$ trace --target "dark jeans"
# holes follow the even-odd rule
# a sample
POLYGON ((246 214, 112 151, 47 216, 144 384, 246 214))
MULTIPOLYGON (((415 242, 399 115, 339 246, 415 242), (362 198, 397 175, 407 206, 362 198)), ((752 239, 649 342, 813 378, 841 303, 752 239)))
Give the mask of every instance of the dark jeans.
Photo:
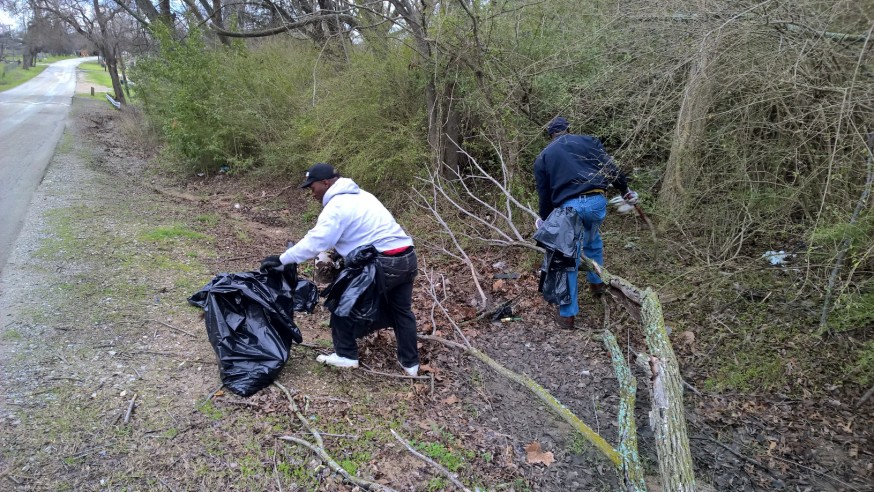
POLYGON ((419 364, 417 341, 416 320, 411 308, 412 302, 413 281, 417 273, 417 256, 411 247, 407 252, 397 256, 379 256, 377 260, 381 269, 381 282, 383 293, 377 318, 370 325, 347 318, 331 315, 330 321, 334 350, 338 355, 351 359, 358 359, 357 339, 383 328, 393 327, 397 342, 398 359, 404 367, 411 367, 419 364))

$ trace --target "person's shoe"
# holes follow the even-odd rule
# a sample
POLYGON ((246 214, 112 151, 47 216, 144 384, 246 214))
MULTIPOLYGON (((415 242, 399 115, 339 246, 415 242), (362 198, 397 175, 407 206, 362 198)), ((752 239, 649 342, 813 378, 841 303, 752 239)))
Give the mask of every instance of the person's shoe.
POLYGON ((589 285, 589 289, 593 297, 599 297, 605 294, 607 289, 606 285, 603 283, 591 283, 587 285, 589 285))
POLYGON ((359 367, 359 362, 355 359, 351 359, 340 356, 335 353, 328 355, 318 355, 316 360, 321 363, 341 368, 355 368, 359 367))
POLYGON ((562 316, 556 313, 554 320, 557 326, 562 329, 573 330, 575 327, 574 323, 575 323, 575 316, 562 316))
POLYGON ((404 372, 409 376, 417 376, 419 368, 419 364, 417 364, 411 367, 403 367, 404 372))

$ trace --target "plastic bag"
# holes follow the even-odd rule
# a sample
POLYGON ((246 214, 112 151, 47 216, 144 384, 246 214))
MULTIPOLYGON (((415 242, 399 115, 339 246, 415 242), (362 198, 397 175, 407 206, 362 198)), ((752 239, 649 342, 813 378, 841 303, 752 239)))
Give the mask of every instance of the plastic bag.
POLYGON ((577 269, 577 243, 581 235, 583 226, 581 219, 573 208, 555 208, 540 228, 534 233, 534 238, 538 245, 545 249, 544 260, 541 266, 541 274, 538 288, 547 302, 559 305, 570 305, 571 299, 568 273, 577 269))
POLYGON ((581 219, 573 208, 568 207, 554 209, 534 235, 533 238, 539 246, 557 251, 568 257, 575 257, 577 242, 581 236, 583 227, 581 219))
POLYGON ((345 267, 339 274, 334 282, 321 293, 325 297, 324 306, 334 315, 368 323, 375 321, 379 307, 379 295, 377 283, 378 266, 376 260, 378 252, 371 244, 354 249, 345 259, 345 267))
POLYGON ((189 303, 204 309, 207 334, 217 356, 222 382, 233 393, 246 397, 271 384, 278 375, 287 359, 292 342, 302 343, 302 335, 293 320, 293 310, 311 312, 317 301, 317 289, 312 282, 297 279, 296 265, 286 265, 282 268, 263 272, 221 273, 188 299, 189 303))

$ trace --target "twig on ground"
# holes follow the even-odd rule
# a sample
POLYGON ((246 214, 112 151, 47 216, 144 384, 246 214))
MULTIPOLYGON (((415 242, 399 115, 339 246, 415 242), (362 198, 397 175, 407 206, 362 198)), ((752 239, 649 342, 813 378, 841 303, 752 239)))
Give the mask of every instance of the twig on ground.
POLYGON ((480 360, 505 377, 525 387, 531 391, 588 440, 606 457, 616 466, 621 466, 622 459, 618 452, 598 434, 583 422, 571 411, 544 388, 528 376, 511 371, 484 353, 472 347, 438 337, 419 334, 418 339, 435 341, 464 351, 480 360))
POLYGON ((771 468, 758 461, 745 455, 714 439, 706 436, 691 436, 690 439, 701 440, 705 440, 713 443, 728 451, 737 457, 757 466, 766 471, 774 477, 779 477, 771 468))
POLYGON ((175 490, 160 477, 156 477, 160 482, 163 485, 172 492, 175 492, 175 490))
POLYGON ((403 444, 410 453, 434 467, 452 482, 458 488, 466 492, 470 492, 470 490, 461 483, 456 475, 445 468, 428 457, 422 454, 416 450, 393 429, 389 430, 395 438, 402 444, 403 444))
POLYGON ((196 410, 199 410, 208 402, 223 388, 223 384, 219 386, 213 391, 200 403, 196 406, 196 410))
POLYGON ((833 476, 793 461, 782 458, 773 455, 770 457, 786 463, 794 465, 801 468, 812 472, 824 478, 831 480, 840 484, 852 490, 857 492, 861 492, 861 490, 833 476))
POLYGON ((291 435, 283 436, 277 436, 277 439, 296 443, 309 449, 314 452, 335 472, 342 476, 345 480, 366 490, 373 490, 385 492, 398 492, 391 488, 359 477, 352 476, 335 461, 331 457, 324 448, 324 443, 320 432, 312 426, 306 418, 300 411, 291 394, 282 384, 274 381, 273 385, 280 389, 287 397, 289 404, 289 408, 296 416, 305 428, 309 431, 316 443, 316 445, 307 441, 291 435))
POLYGON ((305 343, 301 343, 296 345, 320 351, 329 350, 327 349, 329 348, 318 345, 305 343))
POLYGON ((382 372, 370 369, 362 363, 360 369, 366 372, 376 375, 405 379, 422 380, 427 380, 430 378, 427 376, 412 376, 405 374, 395 374, 382 372))
POLYGON ((135 406, 135 402, 137 398, 138 394, 135 393, 133 397, 130 402, 126 412, 124 416, 123 422, 124 424, 128 424, 130 420, 131 414, 135 406))
POLYGON ((53 377, 51 378, 47 378, 47 380, 68 380, 78 382, 85 382, 82 380, 77 378, 67 377, 53 377))
POLYGON ((180 328, 175 327, 165 322, 155 319, 148 319, 145 321, 158 323, 166 327, 171 329, 185 334, 194 338, 198 338, 196 335, 180 328))
POLYGON ((691 391, 696 395, 700 397, 701 395, 702 397, 702 393, 693 386, 684 380, 681 380, 682 383, 684 387, 685 387, 691 391))
POLYGON ((856 408, 860 408, 867 400, 871 398, 872 395, 874 395, 874 386, 872 386, 860 399, 856 404, 856 408))

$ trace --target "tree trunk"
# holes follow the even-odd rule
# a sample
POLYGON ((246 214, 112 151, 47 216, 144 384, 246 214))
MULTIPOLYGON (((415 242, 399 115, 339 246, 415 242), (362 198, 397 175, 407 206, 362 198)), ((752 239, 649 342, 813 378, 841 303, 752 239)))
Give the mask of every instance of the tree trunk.
POLYGON ((643 294, 641 314, 648 349, 650 353, 649 361, 652 377, 650 386, 652 405, 650 413, 650 424, 654 432, 663 490, 674 492, 692 492, 697 491, 684 413, 682 382, 677 361, 666 331, 661 306, 656 293, 650 289, 646 289, 643 294))
POLYGON ((711 75, 711 64, 716 56, 719 43, 718 36, 706 36, 702 42, 696 58, 692 61, 676 124, 670 153, 659 197, 660 204, 667 213, 682 214, 688 204, 691 192, 697 183, 702 171, 699 160, 699 151, 705 135, 706 118, 712 103, 714 81, 711 75))
POLYGON ((104 52, 104 58, 106 66, 112 81, 115 98, 120 104, 124 105, 126 104, 126 100, 122 85, 118 74, 117 63, 117 59, 115 53, 110 49, 106 49, 104 52))

